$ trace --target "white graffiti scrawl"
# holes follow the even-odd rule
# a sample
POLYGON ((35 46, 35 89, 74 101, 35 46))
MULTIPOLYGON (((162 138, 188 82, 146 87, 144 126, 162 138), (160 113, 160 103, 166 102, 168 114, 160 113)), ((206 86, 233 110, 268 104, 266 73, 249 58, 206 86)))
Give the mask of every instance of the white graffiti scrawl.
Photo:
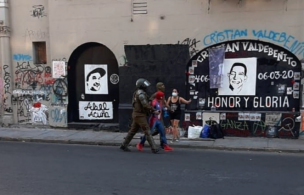
POLYGON ((46 113, 48 109, 47 108, 47 107, 39 102, 35 102, 37 103, 34 103, 30 110, 30 111, 32 114, 32 123, 41 123, 45 125, 47 124, 47 115, 46 113))

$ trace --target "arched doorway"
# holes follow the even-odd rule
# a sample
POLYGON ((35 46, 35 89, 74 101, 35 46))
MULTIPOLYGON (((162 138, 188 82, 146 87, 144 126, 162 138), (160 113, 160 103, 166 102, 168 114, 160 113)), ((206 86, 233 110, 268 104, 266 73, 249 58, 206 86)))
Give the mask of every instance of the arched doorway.
POLYGON ((271 43, 258 40, 234 40, 220 43, 203 49, 190 59, 187 65, 188 74, 187 92, 193 100, 187 107, 187 112, 188 122, 182 127, 187 127, 191 125, 202 125, 207 121, 212 119, 218 122, 224 131, 226 135, 241 136, 257 136, 297 138, 299 135, 299 128, 300 124, 295 122, 296 117, 300 115, 300 103, 302 91, 301 82, 302 76, 301 67, 301 63, 297 57, 290 51, 278 45, 271 43))
POLYGON ((76 124, 87 124, 91 125, 103 123, 118 123, 118 111, 119 89, 118 63, 112 51, 108 48, 100 43, 90 42, 91 43, 86 43, 80 46, 73 51, 68 62, 68 90, 69 94, 68 115, 68 120, 69 126, 76 124))

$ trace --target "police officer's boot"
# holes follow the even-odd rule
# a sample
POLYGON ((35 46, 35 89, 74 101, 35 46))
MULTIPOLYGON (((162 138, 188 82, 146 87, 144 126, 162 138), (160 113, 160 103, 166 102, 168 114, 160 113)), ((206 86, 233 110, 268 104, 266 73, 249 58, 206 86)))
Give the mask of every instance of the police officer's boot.
POLYGON ((147 140, 150 145, 151 149, 153 153, 158 153, 160 151, 157 147, 151 134, 149 132, 146 136, 146 138, 147 140))
POLYGON ((121 150, 129 152, 131 151, 128 147, 129 144, 133 138, 135 134, 133 133, 128 133, 126 137, 125 136, 125 140, 120 147, 121 150))

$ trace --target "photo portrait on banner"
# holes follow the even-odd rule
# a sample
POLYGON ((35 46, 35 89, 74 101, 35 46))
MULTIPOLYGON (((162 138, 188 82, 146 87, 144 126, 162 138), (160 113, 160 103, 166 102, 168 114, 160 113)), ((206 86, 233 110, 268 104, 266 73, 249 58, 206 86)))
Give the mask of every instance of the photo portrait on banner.
POLYGON ((84 77, 85 75, 85 93, 88 94, 108 94, 108 82, 107 65, 101 65, 89 64, 85 64, 84 77))
POLYGON ((224 78, 223 87, 222 87, 218 89, 218 95, 241 96, 256 95, 256 88, 257 66, 257 58, 234 58, 232 59, 225 59, 224 62, 224 78))

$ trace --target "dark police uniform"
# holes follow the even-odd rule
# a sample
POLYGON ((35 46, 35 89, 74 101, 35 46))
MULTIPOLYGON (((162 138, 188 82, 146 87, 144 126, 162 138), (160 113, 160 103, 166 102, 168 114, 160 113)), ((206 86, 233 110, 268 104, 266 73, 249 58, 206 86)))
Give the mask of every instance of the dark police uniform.
POLYGON ((129 151, 128 146, 131 141, 136 133, 137 133, 139 129, 143 130, 147 140, 150 145, 151 149, 153 153, 157 153, 159 151, 150 132, 150 128, 148 124, 147 118, 152 112, 156 111, 149 103, 149 98, 145 91, 144 90, 139 88, 134 92, 132 101, 133 107, 132 118, 133 120, 129 131, 125 139, 120 148, 125 151, 129 151))

